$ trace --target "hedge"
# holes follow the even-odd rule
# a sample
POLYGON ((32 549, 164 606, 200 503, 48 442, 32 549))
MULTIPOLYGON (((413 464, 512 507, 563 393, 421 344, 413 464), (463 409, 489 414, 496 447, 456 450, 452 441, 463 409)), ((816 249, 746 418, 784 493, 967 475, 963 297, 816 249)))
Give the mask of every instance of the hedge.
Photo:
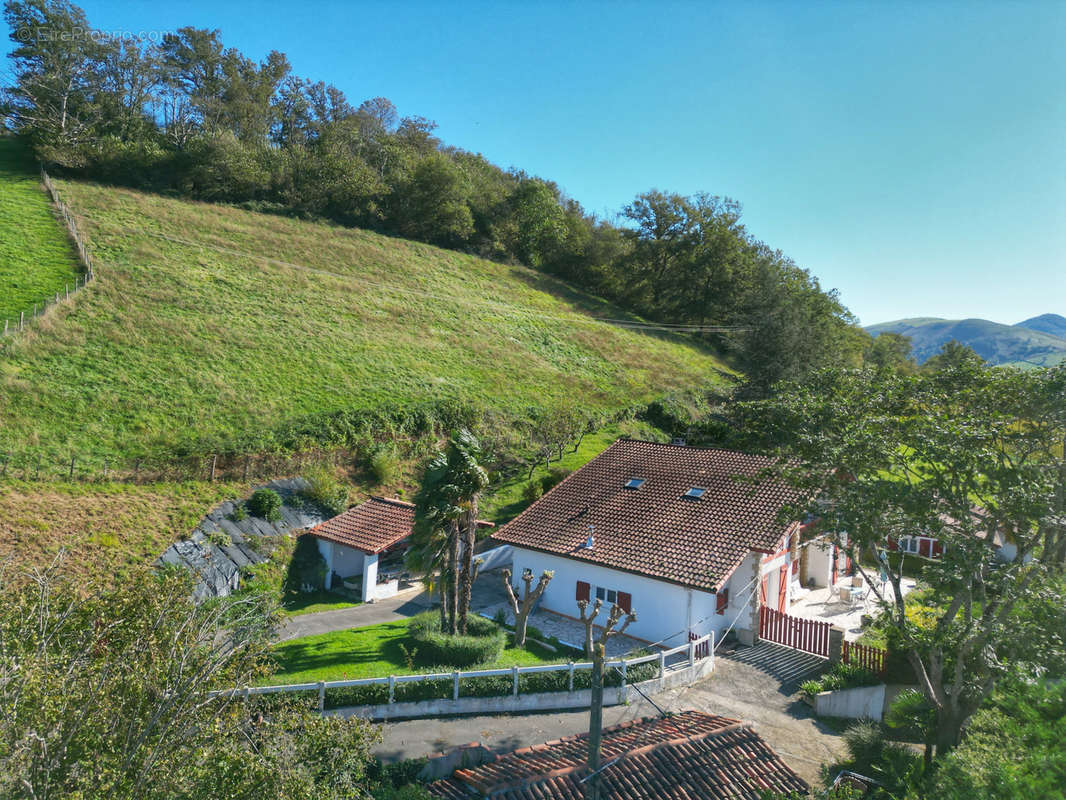
POLYGON ((441 633, 439 615, 435 612, 426 612, 413 618, 409 624, 410 633, 416 643, 419 662, 445 665, 450 668, 459 668, 494 662, 499 658, 506 644, 507 633, 492 621, 472 615, 467 619, 467 635, 450 635, 441 633))

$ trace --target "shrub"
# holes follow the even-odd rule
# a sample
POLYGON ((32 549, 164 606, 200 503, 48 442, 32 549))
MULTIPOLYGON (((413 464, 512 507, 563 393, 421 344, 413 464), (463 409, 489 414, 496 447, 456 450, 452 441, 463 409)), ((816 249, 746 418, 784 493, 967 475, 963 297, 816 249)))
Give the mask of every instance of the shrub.
POLYGON ((440 632, 439 616, 432 611, 415 616, 409 624, 410 634, 418 644, 418 652, 423 663, 444 665, 458 668, 493 662, 498 659, 506 643, 506 634, 492 621, 476 616, 468 617, 466 635, 451 635, 440 632))
POLYGON ((399 470, 399 463, 395 451, 387 446, 377 446, 369 455, 366 466, 376 484, 381 485, 392 482, 396 477, 399 470))
POLYGON ((830 670, 817 679, 805 681, 801 686, 801 691, 812 697, 822 691, 830 691, 876 685, 881 682, 880 678, 867 669, 858 665, 839 662, 833 666, 830 670))
POLYGON ((256 516, 274 522, 281 519, 280 509, 282 505, 282 501, 278 493, 270 489, 264 488, 255 491, 247 502, 247 508, 256 516))
POLYGON ((853 761, 860 771, 867 768, 879 758, 885 748, 886 740, 884 732, 878 724, 868 721, 861 721, 847 728, 843 736, 847 750, 853 761))
POLYGON ((347 509, 349 494, 349 490, 327 467, 315 467, 307 472, 304 476, 310 487, 302 492, 303 497, 322 507, 334 515, 339 515, 347 509))
POLYGON ((531 503, 538 499, 543 493, 543 488, 539 482, 529 482, 524 487, 522 493, 523 500, 529 503, 531 503))
POLYGON ((316 537, 306 534, 297 539, 286 577, 286 590, 291 593, 300 592, 305 585, 311 586, 314 591, 320 591, 324 589, 327 568, 326 563, 319 550, 316 537))
POLYGON ((243 502, 235 502, 230 517, 231 521, 238 522, 247 519, 247 511, 243 502))
POLYGON ((552 467, 548 473, 541 478, 540 483, 540 488, 542 493, 546 493, 572 473, 572 470, 560 467, 552 467))

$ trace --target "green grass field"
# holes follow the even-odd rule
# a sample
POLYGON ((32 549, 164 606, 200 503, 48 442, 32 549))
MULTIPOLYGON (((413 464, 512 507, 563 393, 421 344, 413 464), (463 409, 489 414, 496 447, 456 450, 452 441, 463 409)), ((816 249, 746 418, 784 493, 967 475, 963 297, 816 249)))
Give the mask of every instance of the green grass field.
MULTIPOLYGON (((406 620, 288 640, 275 646, 273 652, 277 665, 276 672, 261 682, 265 684, 297 683, 353 679, 415 673, 420 670, 408 668, 401 644, 411 651, 417 648, 417 643, 409 634, 406 620)), ((526 648, 506 647, 496 662, 480 667, 486 669, 563 662, 567 659, 528 641, 526 648)))
POLYGON ((9 137, 0 137, 0 218, 3 222, 3 234, 0 238, 0 331, 5 319, 17 319, 20 312, 30 313, 35 304, 41 304, 74 283, 79 273, 76 257, 60 222, 53 216, 49 199, 41 187, 38 173, 33 161, 21 143, 9 137))
POLYGON ((632 407, 670 391, 724 381, 721 362, 686 339, 642 333, 594 320, 590 316, 621 317, 622 312, 536 272, 372 233, 75 182, 59 183, 93 249, 98 279, 36 329, 0 348, 0 451, 31 452, 60 460, 74 453, 99 457, 194 451, 260 439, 270 447, 270 433, 293 421, 328 413, 365 409, 390 414, 430 403, 476 403, 502 420, 571 402, 602 412, 632 407))

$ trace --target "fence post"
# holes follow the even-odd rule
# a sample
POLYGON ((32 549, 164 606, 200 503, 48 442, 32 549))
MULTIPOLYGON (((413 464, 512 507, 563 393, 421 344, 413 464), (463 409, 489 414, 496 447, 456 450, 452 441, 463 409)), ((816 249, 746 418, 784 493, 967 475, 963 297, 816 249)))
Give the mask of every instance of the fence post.
POLYGON ((42 458, 39 454, 36 461, 35 476, 35 480, 39 480, 39 476, 42 458))
POLYGON ((627 674, 627 668, 628 662, 623 658, 622 663, 621 674, 620 699, 624 704, 628 699, 627 674))
POLYGON ((69 480, 73 480, 74 473, 75 467, 75 461, 76 457, 72 456, 70 465, 69 476, 69 480))
POLYGON ((388 683, 389 697, 388 702, 390 705, 395 703, 395 676, 391 674, 388 678, 388 683))
POLYGON ((829 630, 829 639, 828 643, 829 647, 828 658, 830 664, 835 664, 841 661, 843 654, 845 640, 844 636, 845 632, 843 628, 833 625, 829 630))
POLYGON ((456 701, 459 699, 460 681, 460 671, 453 671, 453 700, 456 701))
POLYGON ((246 456, 243 473, 243 481, 247 482, 248 479, 249 469, 250 456, 246 456))
POLYGON ((665 685, 665 651, 659 650, 659 686, 660 690, 664 689, 665 685))
POLYGON ((568 662, 569 674, 568 692, 572 693, 574 689, 574 661, 568 662))
POLYGON ((249 700, 251 692, 250 691, 250 687, 245 686, 243 690, 243 698, 246 702, 249 700))
POLYGON ((711 670, 713 671, 715 667, 715 635, 713 630, 710 635, 709 641, 708 639, 711 670))
POLYGON ((19 316, 19 330, 22 330, 24 327, 24 311, 20 311, 19 316))
POLYGON ((210 472, 210 482, 215 482, 216 474, 217 454, 213 454, 211 463, 210 472))
POLYGON ((5 476, 10 458, 10 454, 5 454, 4 460, 2 466, 0 469, 0 477, 5 476))
POLYGON ((139 474, 141 462, 140 458, 135 459, 134 474, 134 481, 136 482, 139 478, 139 474))
POLYGON ((318 708, 319 712, 323 712, 325 703, 325 694, 326 686, 324 681, 320 681, 318 685, 318 708))
POLYGON ((690 667, 694 666, 695 660, 695 640, 690 640, 688 643, 688 661, 690 667))
POLYGON ((512 667, 513 681, 513 696, 517 697, 519 688, 519 677, 518 666, 516 665, 512 667))
POLYGON ((65 291, 66 299, 68 299, 69 301, 70 291, 70 287, 68 282, 65 286, 65 291))

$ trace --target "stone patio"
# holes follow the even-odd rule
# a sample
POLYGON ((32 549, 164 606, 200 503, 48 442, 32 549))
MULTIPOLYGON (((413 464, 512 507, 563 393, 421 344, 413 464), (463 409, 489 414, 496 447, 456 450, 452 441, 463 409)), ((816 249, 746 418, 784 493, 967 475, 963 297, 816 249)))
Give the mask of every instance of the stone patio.
MULTIPOLYGON (((471 606, 477 613, 494 618, 499 609, 504 611, 507 623, 513 625, 514 620, 499 571, 494 570, 479 575, 472 591, 471 606)), ((537 628, 547 637, 553 636, 563 643, 582 650, 584 639, 584 627, 581 622, 551 611, 535 608, 528 621, 529 625, 537 628)), ((610 657, 621 656, 648 646, 643 641, 623 634, 609 638, 606 647, 606 654, 610 657)), ((607 612, 605 608, 600 611, 600 619, 605 618, 607 612)))
MULTIPOLYGON (((839 593, 830 588, 822 588, 810 590, 800 590, 799 599, 787 610, 790 615, 803 618, 829 622, 844 629, 846 641, 852 642, 858 639, 862 632, 861 619, 864 614, 874 614, 877 610, 878 602, 876 594, 864 585, 859 591, 865 596, 860 599, 842 600, 839 593)), ((903 578, 901 582, 901 591, 904 596, 914 590, 916 580, 911 578, 903 578)), ((895 600, 892 584, 885 584, 884 597, 891 601, 895 600)), ((837 586, 851 590, 851 578, 842 578, 837 586)))

